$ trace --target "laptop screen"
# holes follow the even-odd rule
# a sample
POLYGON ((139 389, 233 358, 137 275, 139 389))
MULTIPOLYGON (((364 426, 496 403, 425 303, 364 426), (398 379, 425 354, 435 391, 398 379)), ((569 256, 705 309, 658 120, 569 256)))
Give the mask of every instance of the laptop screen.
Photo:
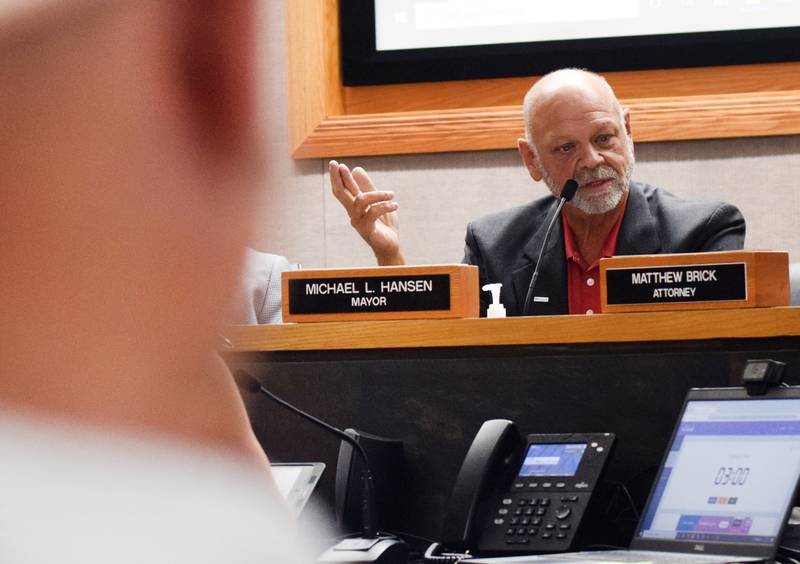
POLYGON ((272 463, 271 468, 273 476, 280 492, 286 501, 294 517, 298 516, 309 499, 325 468, 325 463, 272 463))
POLYGON ((638 538, 680 541, 697 541, 761 545, 774 544, 779 534, 800 473, 800 398, 749 399, 688 400, 637 532, 638 538))

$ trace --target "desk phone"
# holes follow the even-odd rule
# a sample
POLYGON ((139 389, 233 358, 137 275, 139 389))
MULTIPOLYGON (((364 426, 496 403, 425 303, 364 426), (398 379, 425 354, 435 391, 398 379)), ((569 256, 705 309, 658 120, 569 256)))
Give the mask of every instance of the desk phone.
POLYGON ((522 438, 511 421, 492 420, 484 423, 472 444, 460 469, 447 510, 443 532, 443 544, 451 549, 468 551, 479 555, 548 553, 566 551, 573 547, 583 519, 614 445, 615 436, 610 433, 581 433, 531 434, 522 438))

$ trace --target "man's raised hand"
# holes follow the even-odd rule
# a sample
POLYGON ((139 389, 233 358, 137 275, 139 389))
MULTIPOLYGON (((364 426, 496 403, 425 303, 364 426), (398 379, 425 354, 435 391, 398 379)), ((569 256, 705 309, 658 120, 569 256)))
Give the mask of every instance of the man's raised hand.
POLYGON ((398 205, 394 200, 394 192, 378 191, 365 171, 359 167, 354 168, 351 172, 346 165, 330 160, 329 169, 332 191, 334 195, 348 213, 351 224, 372 249, 380 266, 405 264, 400 247, 398 229, 399 224, 396 212, 398 205))

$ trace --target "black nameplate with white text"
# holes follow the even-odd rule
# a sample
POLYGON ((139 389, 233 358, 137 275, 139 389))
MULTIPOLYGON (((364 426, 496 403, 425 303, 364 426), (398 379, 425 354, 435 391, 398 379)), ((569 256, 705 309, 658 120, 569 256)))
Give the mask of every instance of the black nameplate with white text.
POLYGON ((291 314, 318 314, 374 312, 435 311, 445 311, 450 309, 450 274, 436 274, 434 275, 412 275, 377 277, 359 277, 291 279, 288 281, 289 289, 289 310, 291 314))
POLYGON ((608 305, 636 305, 647 304, 739 301, 747 300, 746 263, 728 263, 726 264, 704 264, 679 266, 606 269, 606 288, 608 305))

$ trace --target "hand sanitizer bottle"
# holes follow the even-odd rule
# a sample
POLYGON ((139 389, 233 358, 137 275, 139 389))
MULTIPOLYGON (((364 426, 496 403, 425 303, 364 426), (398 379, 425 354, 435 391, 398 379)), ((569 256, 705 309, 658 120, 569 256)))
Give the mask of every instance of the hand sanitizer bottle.
POLYGON ((506 318, 506 309, 500 301, 500 290, 503 284, 499 283, 493 283, 491 284, 487 284, 482 287, 483 290, 491 292, 492 296, 492 304, 490 304, 487 310, 487 318, 506 318))

